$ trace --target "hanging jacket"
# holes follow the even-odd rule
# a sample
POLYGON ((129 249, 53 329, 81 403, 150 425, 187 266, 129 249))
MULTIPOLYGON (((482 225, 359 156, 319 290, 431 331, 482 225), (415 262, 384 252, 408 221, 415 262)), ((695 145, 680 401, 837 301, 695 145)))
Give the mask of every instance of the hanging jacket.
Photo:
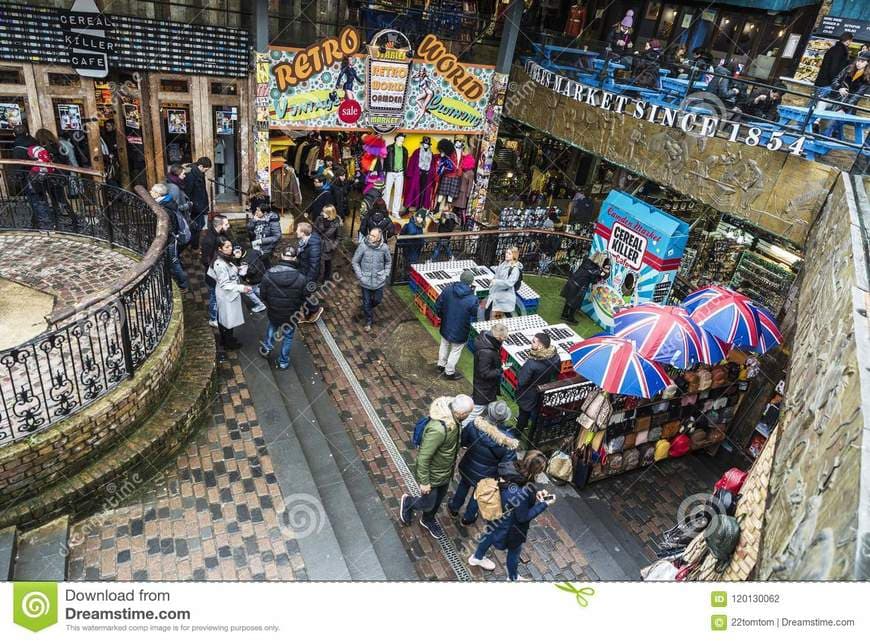
POLYGON ((485 417, 479 415, 474 421, 468 422, 462 429, 461 445, 467 448, 460 461, 458 468, 461 475, 472 484, 477 484, 482 478, 496 478, 499 464, 516 459, 516 451, 519 446, 519 441, 515 438, 515 434, 503 425, 495 425, 485 417))

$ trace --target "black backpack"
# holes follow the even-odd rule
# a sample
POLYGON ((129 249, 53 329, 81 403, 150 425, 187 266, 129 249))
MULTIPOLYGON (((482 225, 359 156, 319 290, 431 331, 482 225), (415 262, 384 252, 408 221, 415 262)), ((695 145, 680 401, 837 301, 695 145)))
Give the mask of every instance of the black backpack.
POLYGON ((517 280, 514 285, 514 289, 516 293, 520 290, 523 280, 523 270, 522 268, 518 266, 517 269, 519 274, 517 280))

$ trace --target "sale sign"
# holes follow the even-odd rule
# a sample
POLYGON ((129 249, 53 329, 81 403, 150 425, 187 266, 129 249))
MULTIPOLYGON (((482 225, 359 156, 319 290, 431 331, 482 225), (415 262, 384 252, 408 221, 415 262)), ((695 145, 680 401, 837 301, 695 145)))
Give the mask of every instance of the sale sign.
POLYGON ((611 268, 605 279, 591 286, 582 307, 583 311, 605 329, 613 328, 613 314, 624 308, 648 302, 667 303, 674 280, 678 271, 690 230, 688 224, 628 194, 613 190, 603 202, 595 228, 591 251, 591 255, 601 252, 606 253, 611 268))
POLYGON ((362 113, 362 109, 359 103, 352 99, 345 99, 339 105, 338 112, 338 116, 341 121, 346 124, 355 124, 360 118, 362 113))

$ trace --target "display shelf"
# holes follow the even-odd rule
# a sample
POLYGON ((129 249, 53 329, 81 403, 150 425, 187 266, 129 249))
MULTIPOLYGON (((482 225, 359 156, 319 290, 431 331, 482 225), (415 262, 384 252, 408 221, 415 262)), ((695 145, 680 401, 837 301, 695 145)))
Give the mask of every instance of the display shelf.
POLYGON ((741 292, 765 305, 776 315, 780 312, 795 276, 791 270, 750 250, 746 250, 742 253, 730 283, 732 287, 739 288, 741 292))

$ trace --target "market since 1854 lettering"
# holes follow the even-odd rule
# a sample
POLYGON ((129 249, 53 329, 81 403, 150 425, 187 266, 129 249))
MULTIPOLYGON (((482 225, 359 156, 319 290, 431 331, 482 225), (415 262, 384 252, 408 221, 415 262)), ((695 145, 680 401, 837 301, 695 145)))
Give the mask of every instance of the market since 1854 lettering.
MULTIPOLYGON (((532 61, 527 61, 525 69, 533 81, 570 98, 597 108, 672 128, 677 128, 686 133, 697 136, 712 137, 722 134, 731 142, 738 142, 751 146, 758 146, 761 142, 763 131, 759 128, 732 121, 728 121, 712 115, 704 115, 675 108, 662 107, 642 100, 585 85, 547 70, 532 61)), ((786 145, 783 139, 785 131, 774 131, 764 146, 772 151, 787 150, 790 154, 800 156, 806 140, 806 136, 799 136, 793 143, 786 145)))

